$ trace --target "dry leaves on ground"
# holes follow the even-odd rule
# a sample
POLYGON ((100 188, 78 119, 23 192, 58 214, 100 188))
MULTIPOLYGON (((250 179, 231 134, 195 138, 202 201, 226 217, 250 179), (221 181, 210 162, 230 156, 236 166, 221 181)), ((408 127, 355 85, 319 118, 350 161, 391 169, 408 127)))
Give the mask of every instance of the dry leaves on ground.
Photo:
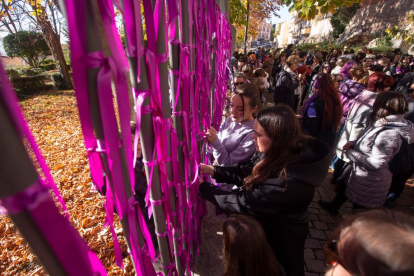
MULTIPOLYGON (((48 91, 40 93, 20 102, 27 121, 39 147, 49 167, 53 177, 66 203, 69 213, 71 222, 90 247, 98 256, 110 275, 134 275, 134 270, 130 258, 127 253, 127 249, 121 226, 118 219, 114 225, 122 247, 124 259, 124 269, 117 267, 114 262, 114 254, 112 238, 108 227, 104 227, 105 215, 101 197, 95 190, 92 183, 77 108, 75 96, 73 91, 48 91)), ((46 275, 45 271, 34 254, 32 254, 27 244, 18 232, 11 219, 7 216, 0 216, 0 275, 8 276, 15 275, 46 275)))

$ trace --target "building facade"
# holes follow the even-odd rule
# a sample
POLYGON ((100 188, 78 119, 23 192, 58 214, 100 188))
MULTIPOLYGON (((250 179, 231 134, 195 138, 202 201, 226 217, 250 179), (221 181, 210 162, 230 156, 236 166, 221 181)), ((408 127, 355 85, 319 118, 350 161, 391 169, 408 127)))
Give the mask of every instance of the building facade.
POLYGON ((254 46, 258 46, 267 44, 271 43, 270 39, 271 35, 272 24, 271 23, 263 22, 259 25, 258 30, 258 32, 257 36, 250 40, 249 41, 249 45, 254 46))
POLYGON ((284 47, 288 45, 289 43, 289 38, 291 26, 291 20, 288 20, 277 24, 276 29, 276 33, 275 38, 277 42, 277 47, 284 47))

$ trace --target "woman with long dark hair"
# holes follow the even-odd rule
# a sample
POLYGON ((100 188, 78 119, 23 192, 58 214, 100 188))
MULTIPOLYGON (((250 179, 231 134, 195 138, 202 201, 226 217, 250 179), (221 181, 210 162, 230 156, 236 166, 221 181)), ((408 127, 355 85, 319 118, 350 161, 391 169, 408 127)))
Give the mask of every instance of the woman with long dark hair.
MULTIPOLYGON (((272 71, 272 76, 274 79, 276 75, 282 71, 283 71, 286 64, 287 54, 283 52, 278 56, 278 57, 273 64, 272 71)), ((273 86, 275 86, 275 83, 273 83, 273 86)))
POLYGON ((340 125, 343 111, 342 110, 342 105, 338 93, 340 92, 335 87, 330 75, 326 74, 319 74, 316 78, 313 87, 314 93, 304 105, 302 111, 302 127, 304 132, 318 139, 327 143, 330 147, 334 147, 335 136, 340 125))
POLYGON ((264 229, 269 243, 289 276, 304 275, 304 246, 308 231, 308 207, 312 200, 316 187, 320 186, 326 176, 329 163, 331 149, 327 144, 303 134, 297 118, 291 108, 285 105, 278 105, 259 111, 254 124, 256 152, 250 160, 232 167, 220 167, 201 164, 201 173, 210 175, 219 183, 232 183, 237 185, 241 188, 236 191, 226 191, 206 182, 201 183, 199 189, 203 197, 220 208, 227 214, 244 214, 252 216, 260 222, 264 229))
POLYGON ((225 268, 224 276, 255 276, 259 275, 276 276, 281 275, 281 269, 273 252, 267 241, 266 236, 260 224, 252 218, 247 216, 232 214, 223 224, 223 237, 225 268))
POLYGON ((341 51, 338 49, 332 49, 327 59, 329 65, 330 64, 332 66, 336 63, 341 55, 341 51))

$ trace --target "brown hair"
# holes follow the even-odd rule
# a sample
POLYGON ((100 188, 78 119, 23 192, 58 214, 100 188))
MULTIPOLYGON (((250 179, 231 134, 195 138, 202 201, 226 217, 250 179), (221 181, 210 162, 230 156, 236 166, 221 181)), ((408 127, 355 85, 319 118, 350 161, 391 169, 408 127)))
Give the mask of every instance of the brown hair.
POLYGON ((403 114, 408 111, 408 104, 406 99, 401 93, 392 91, 388 91, 378 94, 373 105, 373 110, 371 114, 371 121, 373 122, 391 115, 403 114))
POLYGON ((290 67, 295 64, 299 64, 301 62, 301 58, 300 60, 299 56, 295 55, 291 55, 287 58, 286 63, 289 67, 290 67))
POLYGON ((338 59, 336 63, 337 66, 343 67, 349 60, 349 58, 343 57, 342 57, 338 59))
POLYGON ((368 76, 368 72, 362 68, 360 67, 356 67, 358 68, 351 68, 350 71, 350 75, 358 81, 363 78, 367 76, 368 76))
POLYGON ((287 55, 285 52, 281 52, 278 58, 280 62, 282 59, 282 57, 285 57, 286 59, 287 55))
POLYGON ((260 69, 257 69, 254 71, 254 75, 257 77, 265 77, 266 75, 266 71, 262 68, 258 68, 260 69))
POLYGON ((290 163, 294 161, 295 157, 304 150, 308 140, 312 138, 303 134, 298 119, 292 109, 286 105, 277 105, 272 107, 269 107, 259 112, 256 118, 258 122, 272 142, 270 148, 265 152, 264 157, 259 163, 254 166, 252 174, 244 179, 244 183, 243 190, 247 191, 252 189, 260 183, 279 172, 279 176, 287 176, 286 166, 290 163))
POLYGON ((244 74, 245 74, 248 79, 254 78, 253 70, 254 70, 253 66, 250 64, 247 64, 243 65, 242 69, 241 69, 244 74))
POLYGON ((243 106, 243 113, 246 100, 246 99, 250 100, 248 101, 250 108, 255 108, 253 107, 258 106, 258 110, 253 114, 253 118, 255 115, 261 108, 262 103, 260 95, 260 91, 258 90, 257 86, 250 83, 248 83, 237 86, 235 90, 234 95, 239 95, 241 98, 243 106))
POLYGON ((335 88, 334 83, 330 75, 325 73, 317 75, 316 80, 319 87, 319 92, 324 102, 323 116, 323 120, 322 124, 323 128, 331 126, 333 131, 336 132, 341 122, 341 119, 343 114, 343 110, 341 101, 339 97, 339 91, 335 88))
POLYGON ((231 215, 223 224, 223 236, 225 268, 224 276, 256 276, 260 275, 273 276, 277 276, 281 275, 277 260, 272 250, 267 241, 267 239, 262 227, 257 221, 252 218, 242 215, 231 215))
POLYGON ((380 92, 384 90, 386 88, 390 87, 394 82, 393 78, 391 76, 387 76, 385 73, 381 72, 376 72, 371 75, 368 78, 367 90, 373 92, 380 92))
POLYGON ((350 274, 355 275, 367 276, 372 275, 380 276, 391 275, 398 276, 407 275, 414 275, 414 262, 411 260, 414 255, 414 220, 411 216, 401 213, 394 212, 390 210, 373 210, 355 215, 346 216, 340 226, 335 229, 331 236, 331 242, 324 246, 325 256, 325 262, 330 263, 337 262, 343 266, 350 274))
POLYGON ((323 57, 321 53, 316 53, 314 54, 314 58, 316 58, 320 64, 323 60, 323 57))

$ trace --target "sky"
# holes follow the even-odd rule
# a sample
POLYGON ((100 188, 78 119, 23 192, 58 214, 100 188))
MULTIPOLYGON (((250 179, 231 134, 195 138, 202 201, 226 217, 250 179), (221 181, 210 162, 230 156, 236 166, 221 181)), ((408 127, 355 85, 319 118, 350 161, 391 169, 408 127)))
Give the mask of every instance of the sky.
MULTIPOLYGON (((279 14, 280 18, 278 17, 272 16, 271 21, 270 19, 271 24, 274 24, 283 22, 290 19, 291 18, 288 9, 288 7, 284 6, 282 6, 278 14, 279 14)), ((5 55, 5 54, 1 40, 0 43, 0 55, 5 55)), ((7 35, 9 33, 5 32, 0 32, 0 39, 7 35)))
POLYGON ((280 23, 290 19, 291 17, 289 13, 288 8, 287 6, 282 6, 280 9, 279 14, 280 18, 273 16, 272 15, 271 22, 273 24, 280 23))

